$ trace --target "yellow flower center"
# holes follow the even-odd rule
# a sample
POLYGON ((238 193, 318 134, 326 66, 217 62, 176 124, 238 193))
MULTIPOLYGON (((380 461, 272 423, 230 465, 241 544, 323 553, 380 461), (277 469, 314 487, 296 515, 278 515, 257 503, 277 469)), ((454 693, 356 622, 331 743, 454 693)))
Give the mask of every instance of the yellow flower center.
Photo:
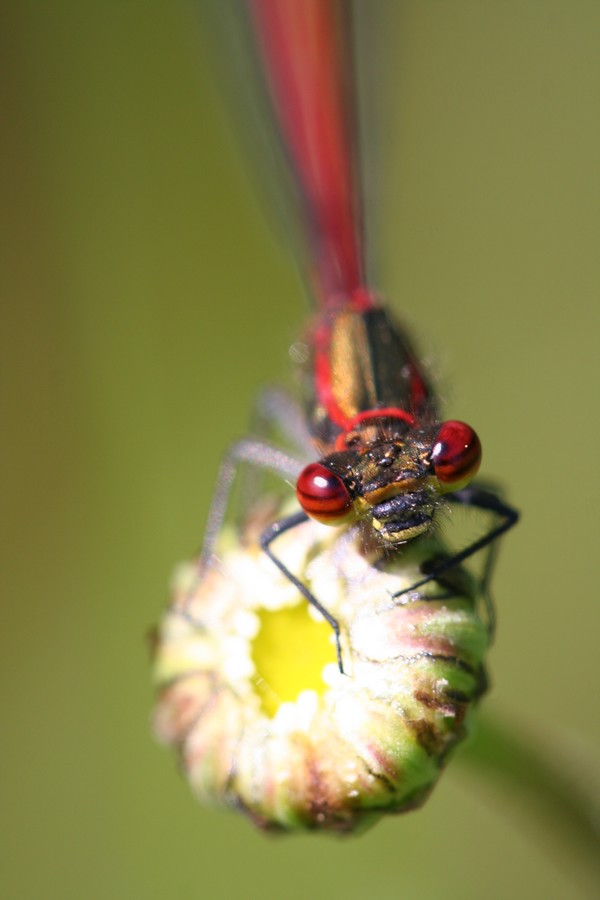
POLYGON ((308 604, 303 601, 294 606, 275 610, 261 610, 257 612, 260 622, 260 628, 252 643, 251 653, 256 672, 254 676, 255 690, 261 700, 262 709, 268 717, 273 717, 282 703, 295 701, 302 691, 311 690, 321 697, 328 687, 323 679, 323 669, 327 665, 335 662, 335 646, 332 642, 332 630, 325 621, 316 621, 309 613, 308 604))

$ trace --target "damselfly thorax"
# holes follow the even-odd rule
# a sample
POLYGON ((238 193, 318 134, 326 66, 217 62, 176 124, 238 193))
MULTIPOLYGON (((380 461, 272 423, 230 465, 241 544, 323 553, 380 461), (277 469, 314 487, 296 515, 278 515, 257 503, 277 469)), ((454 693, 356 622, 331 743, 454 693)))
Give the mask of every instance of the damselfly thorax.
POLYGON ((386 310, 371 300, 366 292, 360 292, 358 302, 322 313, 316 321, 310 338, 308 418, 315 443, 321 454, 320 460, 307 466, 297 478, 297 497, 306 514, 326 524, 341 525, 355 520, 373 531, 383 544, 399 545, 429 530, 444 494, 465 486, 478 470, 482 452, 477 434, 467 425, 454 421, 439 424, 433 393, 405 335, 386 310))

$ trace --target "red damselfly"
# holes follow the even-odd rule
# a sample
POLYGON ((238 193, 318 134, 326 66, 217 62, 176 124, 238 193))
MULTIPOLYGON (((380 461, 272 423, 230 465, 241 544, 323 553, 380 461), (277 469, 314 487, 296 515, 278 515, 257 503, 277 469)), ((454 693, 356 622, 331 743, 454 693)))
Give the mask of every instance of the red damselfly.
POLYGON ((272 471, 295 482, 300 509, 272 523, 261 533, 260 546, 280 571, 323 616, 335 633, 339 669, 344 670, 338 621, 329 611, 326 597, 317 597, 277 555, 277 538, 310 518, 337 528, 356 527, 365 555, 375 546, 396 554, 431 530, 440 509, 450 503, 491 513, 495 521, 482 535, 455 552, 422 562, 422 577, 393 596, 397 598, 437 579, 482 549, 488 550, 480 585, 486 597, 498 538, 516 522, 519 514, 495 492, 471 483, 481 464, 481 446, 476 432, 462 421, 440 419, 437 398, 403 328, 394 319, 370 284, 366 274, 361 184, 358 151, 350 4, 336 0, 250 0, 245 10, 266 104, 270 107, 281 150, 291 174, 309 259, 309 279, 317 310, 308 327, 307 396, 304 415, 278 394, 268 395, 262 405, 267 417, 278 418, 282 428, 301 435, 304 446, 312 442, 313 460, 307 464, 262 440, 246 439, 233 445, 222 467, 208 525, 202 557, 203 568, 210 565, 237 466, 242 463, 272 471))

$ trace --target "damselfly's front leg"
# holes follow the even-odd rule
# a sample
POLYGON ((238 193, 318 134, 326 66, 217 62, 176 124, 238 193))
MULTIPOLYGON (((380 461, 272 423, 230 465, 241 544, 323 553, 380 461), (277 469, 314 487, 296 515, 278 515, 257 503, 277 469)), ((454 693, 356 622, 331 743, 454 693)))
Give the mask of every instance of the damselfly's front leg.
MULTIPOLYGON (((225 517, 232 487, 239 465, 245 464, 280 475, 284 479, 296 479, 305 463, 264 442, 247 438, 231 446, 220 467, 216 489, 209 513, 203 546, 200 556, 199 571, 200 578, 212 563, 215 545, 225 517)), ((334 631, 339 670, 343 673, 339 623, 307 588, 284 564, 273 552, 270 545, 278 536, 307 521, 308 517, 302 510, 268 526, 260 536, 260 546, 269 558, 314 608, 318 610, 334 631)), ((192 621, 187 609, 188 601, 183 604, 181 614, 187 619, 192 621)))
POLYGON ((298 590, 313 607, 323 616, 334 632, 336 643, 336 649, 339 671, 344 675, 340 637, 340 626, 337 620, 320 602, 301 580, 297 578, 273 552, 271 545, 278 536, 307 521, 309 517, 304 511, 300 511, 274 523, 264 530, 260 537, 260 546, 266 554, 283 574, 298 590))
POLYGON ((455 567, 481 550, 487 547, 488 553, 481 578, 481 590, 484 596, 488 612, 490 633, 493 633, 494 623, 493 605, 489 596, 489 585, 498 550, 498 539, 518 522, 519 512, 504 501, 494 492, 472 485, 448 496, 448 501, 494 514, 500 519, 499 523, 488 530, 484 535, 461 550, 439 561, 434 561, 429 571, 418 581, 392 596, 396 598, 419 588, 431 581, 439 578, 442 574, 455 567))

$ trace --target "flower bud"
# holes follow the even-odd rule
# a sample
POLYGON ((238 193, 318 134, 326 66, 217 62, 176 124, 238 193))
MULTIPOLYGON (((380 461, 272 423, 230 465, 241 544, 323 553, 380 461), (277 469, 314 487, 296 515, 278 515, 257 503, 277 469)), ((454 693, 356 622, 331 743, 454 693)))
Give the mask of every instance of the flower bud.
POLYGON ((370 825, 384 813, 405 811, 421 804, 435 783, 452 747, 465 735, 469 708, 486 687, 483 659, 488 641, 487 629, 477 612, 477 586, 465 571, 442 585, 434 581, 401 596, 392 597, 422 578, 421 564, 444 551, 437 537, 411 542, 393 556, 365 559, 353 528, 343 533, 311 521, 279 536, 274 546, 278 556, 340 623, 344 674, 338 670, 334 632, 255 543, 240 540, 231 529, 222 531, 217 561, 201 576, 194 565, 182 566, 175 579, 174 596, 160 627, 154 667, 159 694, 153 724, 158 739, 176 749, 184 773, 199 800, 241 810, 262 828, 288 831, 314 829, 347 832, 370 825))

